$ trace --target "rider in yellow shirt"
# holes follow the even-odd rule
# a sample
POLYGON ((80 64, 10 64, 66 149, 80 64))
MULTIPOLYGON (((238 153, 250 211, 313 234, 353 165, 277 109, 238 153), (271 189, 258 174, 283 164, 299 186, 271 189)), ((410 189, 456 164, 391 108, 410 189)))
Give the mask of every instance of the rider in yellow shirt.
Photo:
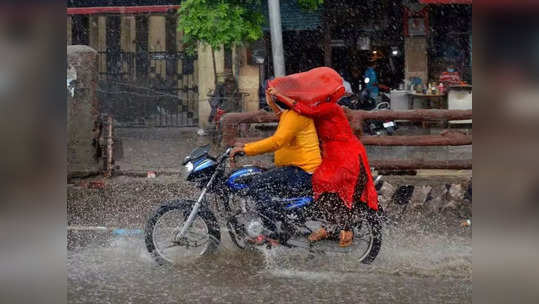
POLYGON ((313 120, 290 110, 286 110, 281 114, 278 127, 274 135, 259 141, 246 144, 244 147, 244 151, 248 156, 257 155, 269 152, 275 152, 274 157, 274 162, 277 167, 290 166, 298 167, 311 174, 321 164, 321 159, 318 139, 313 120))
POLYGON ((258 141, 235 147, 231 152, 232 160, 236 153, 243 152, 249 156, 262 154, 274 151, 274 162, 276 167, 261 174, 250 186, 250 194, 255 200, 260 210, 270 221, 265 221, 269 228, 274 230, 274 225, 271 221, 280 220, 277 212, 272 212, 279 206, 275 206, 272 197, 299 197, 307 194, 312 188, 311 178, 312 174, 321 163, 321 157, 317 133, 313 120, 288 109, 285 104, 280 104, 281 108, 277 107, 270 96, 266 95, 267 102, 280 117, 278 128, 272 136, 258 141))

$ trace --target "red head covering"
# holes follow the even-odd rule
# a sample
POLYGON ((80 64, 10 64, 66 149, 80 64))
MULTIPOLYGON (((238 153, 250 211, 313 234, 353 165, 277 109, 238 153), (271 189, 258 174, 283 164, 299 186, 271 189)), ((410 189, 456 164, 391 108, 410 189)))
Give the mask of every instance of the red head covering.
POLYGON ((273 79, 268 82, 268 86, 277 89, 280 93, 293 99, 297 102, 303 103, 309 106, 313 106, 322 102, 336 102, 344 95, 345 91, 343 84, 343 80, 339 74, 333 69, 326 67, 318 67, 305 72, 293 74, 286 76, 273 79))

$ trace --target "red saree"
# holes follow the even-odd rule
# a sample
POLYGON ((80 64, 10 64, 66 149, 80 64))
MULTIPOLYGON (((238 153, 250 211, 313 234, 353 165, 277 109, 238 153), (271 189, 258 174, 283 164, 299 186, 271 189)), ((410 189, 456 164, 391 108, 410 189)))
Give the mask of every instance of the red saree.
POLYGON ((360 160, 366 170, 367 182, 359 199, 374 210, 378 210, 378 198, 368 162, 366 151, 359 139, 354 135, 344 111, 337 103, 344 93, 343 80, 333 69, 325 67, 313 69, 307 72, 294 74, 284 77, 277 78, 269 82, 269 87, 277 90, 277 98, 291 107, 294 111, 314 119, 322 150, 322 163, 315 171, 312 178, 314 195, 316 200, 323 192, 337 193, 348 208, 352 208, 354 192, 360 171, 360 160))

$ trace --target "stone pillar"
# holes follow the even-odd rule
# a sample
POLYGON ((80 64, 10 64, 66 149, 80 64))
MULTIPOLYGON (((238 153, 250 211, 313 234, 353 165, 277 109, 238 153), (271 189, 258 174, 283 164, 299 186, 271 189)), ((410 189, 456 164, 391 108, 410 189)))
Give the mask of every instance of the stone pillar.
POLYGON ((67 166, 68 176, 82 176, 101 171, 102 167, 97 160, 96 149, 93 143, 98 131, 96 127, 96 122, 98 118, 98 107, 96 95, 97 69, 96 64, 97 52, 93 49, 87 46, 79 45, 67 46, 67 129, 68 133, 67 152, 67 166))
POLYGON ((66 37, 67 45, 71 45, 72 43, 72 18, 69 14, 67 17, 67 30, 66 37))
MULTIPOLYGON (((148 34, 149 32, 148 41, 148 48, 150 52, 162 52, 166 51, 166 17, 159 15, 153 15, 149 17, 148 26, 148 34)), ((156 74, 160 74, 163 79, 166 77, 166 60, 151 60, 151 68, 153 68, 156 74)))

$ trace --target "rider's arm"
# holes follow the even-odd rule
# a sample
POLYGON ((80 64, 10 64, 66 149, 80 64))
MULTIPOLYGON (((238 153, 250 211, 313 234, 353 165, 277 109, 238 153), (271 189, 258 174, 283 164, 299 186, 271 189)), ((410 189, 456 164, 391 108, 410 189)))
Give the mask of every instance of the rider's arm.
POLYGON ((281 115, 281 118, 277 130, 272 136, 259 141, 245 144, 244 148, 243 148, 246 155, 256 155, 276 151, 290 142, 300 130, 304 129, 308 123, 309 119, 300 115, 293 111, 287 111, 281 115))

